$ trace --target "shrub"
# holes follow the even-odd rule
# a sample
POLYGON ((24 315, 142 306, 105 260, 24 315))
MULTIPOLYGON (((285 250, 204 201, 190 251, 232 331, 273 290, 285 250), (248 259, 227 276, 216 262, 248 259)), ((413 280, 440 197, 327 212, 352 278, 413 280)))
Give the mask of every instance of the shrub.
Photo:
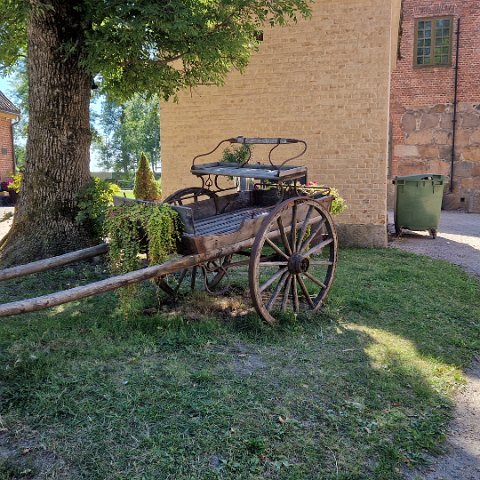
POLYGON ((340 195, 337 189, 332 187, 327 187, 319 186, 317 182, 309 182, 308 184, 302 185, 298 187, 298 191, 302 194, 312 196, 314 196, 320 192, 324 191, 326 193, 328 192, 333 198, 331 207, 330 212, 333 215, 337 215, 343 212, 348 208, 346 202, 340 195))
POLYGON ((331 188, 331 194, 334 198, 332 204, 331 211, 332 215, 337 215, 343 212, 348 208, 346 203, 345 201, 340 195, 337 189, 333 188, 331 188))
POLYGON ((239 148, 230 147, 225 149, 222 155, 221 162, 243 164, 250 158, 251 154, 251 149, 248 145, 242 144, 239 148))
POLYGON ((78 197, 78 206, 79 210, 75 219, 76 223, 85 226, 99 241, 105 234, 104 225, 105 223, 107 210, 109 206, 113 205, 113 196, 120 194, 120 188, 116 185, 96 177, 92 177, 91 181, 86 185, 78 197))
POLYGON ((136 199, 150 201, 154 201, 160 198, 160 190, 145 154, 142 152, 139 162, 136 174, 134 190, 133 192, 136 199))
POLYGON ((23 174, 20 172, 13 175, 13 181, 10 186, 11 190, 12 188, 15 193, 20 193, 22 178, 23 178, 23 174))
MULTIPOLYGON (((165 204, 158 205, 140 204, 124 205, 111 208, 106 221, 106 232, 109 238, 109 249, 108 258, 111 270, 115 273, 124 273, 140 268, 139 254, 146 253, 150 265, 159 264, 166 260, 169 255, 175 253, 180 240, 183 227, 177 213, 169 206, 165 204)), ((120 300, 120 308, 126 317, 135 311, 136 307, 135 299, 138 291, 138 285, 134 284, 123 288, 117 292, 120 300)))

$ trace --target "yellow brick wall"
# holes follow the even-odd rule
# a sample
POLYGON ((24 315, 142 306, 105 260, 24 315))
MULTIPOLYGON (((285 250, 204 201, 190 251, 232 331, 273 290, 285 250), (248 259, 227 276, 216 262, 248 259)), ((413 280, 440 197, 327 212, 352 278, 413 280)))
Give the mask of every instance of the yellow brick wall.
POLYGON ((369 225, 375 228, 364 232, 376 238, 348 242, 369 245, 384 245, 386 241, 386 187, 389 81, 397 35, 399 0, 318 0, 313 6, 313 19, 282 28, 265 28, 263 42, 243 75, 232 71, 223 87, 203 87, 180 94, 179 103, 168 102, 161 105, 162 182, 165 195, 183 187, 199 185, 199 180, 189 174, 192 157, 209 150, 221 139, 234 136, 279 136, 305 139, 310 147, 303 161, 309 168, 309 179, 337 187, 349 206, 348 211, 337 218, 338 223, 357 226, 369 225))

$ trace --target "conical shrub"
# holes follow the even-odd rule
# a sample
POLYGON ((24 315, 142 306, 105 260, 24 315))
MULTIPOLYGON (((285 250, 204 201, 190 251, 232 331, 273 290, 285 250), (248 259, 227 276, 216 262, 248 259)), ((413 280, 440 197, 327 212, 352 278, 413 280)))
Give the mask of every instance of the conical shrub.
POLYGON ((134 190, 133 192, 136 199, 151 201, 159 199, 160 195, 160 191, 149 163, 144 153, 142 153, 140 157, 136 174, 134 190))

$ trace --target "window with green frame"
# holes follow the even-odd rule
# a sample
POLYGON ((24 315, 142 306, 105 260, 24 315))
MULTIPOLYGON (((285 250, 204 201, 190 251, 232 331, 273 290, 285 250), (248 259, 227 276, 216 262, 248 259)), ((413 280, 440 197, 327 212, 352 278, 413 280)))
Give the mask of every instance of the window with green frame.
POLYGON ((415 39, 414 62, 414 66, 438 66, 451 64, 452 36, 452 17, 440 17, 436 18, 417 19, 415 25, 415 39))

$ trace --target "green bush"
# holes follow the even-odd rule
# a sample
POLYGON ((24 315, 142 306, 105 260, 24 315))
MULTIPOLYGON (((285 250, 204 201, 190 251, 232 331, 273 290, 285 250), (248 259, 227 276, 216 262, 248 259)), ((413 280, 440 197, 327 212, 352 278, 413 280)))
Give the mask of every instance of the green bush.
POLYGON ((343 212, 348 208, 345 200, 340 195, 337 189, 333 188, 332 187, 330 193, 334 198, 332 204, 331 211, 332 215, 337 215, 343 212))
POLYGON ((135 198, 140 200, 153 201, 159 199, 161 194, 158 183, 156 181, 145 154, 141 153, 135 180, 134 193, 135 198))
MULTIPOLYGON (((140 267, 139 254, 147 253, 148 264, 153 265, 161 263, 171 254, 176 253, 177 245, 180 240, 183 227, 178 215, 169 205, 163 204, 158 205, 137 203, 132 205, 124 205, 111 208, 105 224, 106 232, 109 238, 109 247, 108 260, 113 273, 127 273, 140 267)), ((136 306, 135 299, 138 289, 138 285, 131 285, 118 290, 121 309, 126 317, 135 311, 136 306)))
POLYGON ((91 181, 83 189, 78 198, 78 212, 75 221, 77 224, 84 225, 99 241, 105 234, 104 226, 108 207, 113 205, 113 196, 120 194, 120 188, 116 185, 106 180, 102 180, 97 177, 92 177, 91 181))
POLYGON ((13 176, 13 181, 11 185, 11 189, 16 193, 20 193, 22 180, 23 178, 23 173, 21 172, 19 172, 14 175, 13 176))

